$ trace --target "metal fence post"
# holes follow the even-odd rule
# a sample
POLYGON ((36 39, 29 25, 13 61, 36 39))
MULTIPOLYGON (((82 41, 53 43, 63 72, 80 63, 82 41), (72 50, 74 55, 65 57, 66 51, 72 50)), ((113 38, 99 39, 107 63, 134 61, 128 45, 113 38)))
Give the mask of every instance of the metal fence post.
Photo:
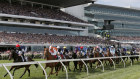
POLYGON ((121 56, 121 60, 122 60, 124 64, 124 69, 125 67, 125 62, 121 56))
POLYGON ((113 63, 114 67, 115 70, 115 64, 112 58, 110 58, 113 63))
POLYGON ((101 63, 103 71, 104 73, 104 66, 101 60, 99 59, 97 60, 101 63))
POLYGON ((132 61, 129 56, 127 57, 130 59, 131 67, 133 65, 132 61))
POLYGON ((66 79, 68 79, 68 72, 66 67, 62 61, 60 59, 60 62, 64 68, 66 72, 66 79))
POLYGON ((88 67, 84 60, 82 58, 81 60, 84 64, 86 67, 87 73, 87 77, 89 74, 89 72, 88 67))
POLYGON ((41 63, 37 62, 44 72, 45 76, 45 79, 47 79, 47 74, 41 63))
POLYGON ((3 66, 10 76, 11 79, 14 79, 12 75, 5 65, 3 63, 3 66))

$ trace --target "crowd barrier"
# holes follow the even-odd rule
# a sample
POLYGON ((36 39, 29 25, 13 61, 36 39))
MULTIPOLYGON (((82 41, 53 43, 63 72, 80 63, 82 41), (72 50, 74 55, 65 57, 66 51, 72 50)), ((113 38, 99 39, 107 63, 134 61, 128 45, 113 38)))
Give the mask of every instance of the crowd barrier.
POLYGON ((89 72, 87 64, 86 65, 85 61, 92 60, 98 60, 101 64, 103 72, 104 72, 104 65, 102 61, 100 60, 105 59, 111 59, 112 63, 113 61, 114 69, 117 67, 115 67, 115 63, 113 59, 116 58, 120 58, 122 60, 124 67, 124 69, 126 65, 124 60, 122 59, 125 57, 126 57, 130 59, 131 65, 132 67, 132 63, 133 64, 131 59, 130 58, 131 57, 137 57, 135 56, 140 57, 140 55, 129 55, 127 56, 121 56, 107 57, 101 57, 91 58, 77 59, 69 59, 55 60, 40 61, 29 62, 25 62, 11 63, 4 63, 0 64, 0 67, 4 67, 6 71, 7 71, 10 76, 11 79, 15 79, 14 78, 10 72, 9 71, 7 67, 8 66, 16 66, 27 65, 31 64, 29 65, 34 64, 39 64, 39 65, 45 73, 45 79, 47 79, 47 75, 46 71, 43 67, 42 64, 49 63, 60 62, 64 68, 66 72, 66 79, 68 79, 68 72, 66 67, 63 62, 72 61, 82 61, 86 68, 87 72, 87 77, 89 74, 89 72))

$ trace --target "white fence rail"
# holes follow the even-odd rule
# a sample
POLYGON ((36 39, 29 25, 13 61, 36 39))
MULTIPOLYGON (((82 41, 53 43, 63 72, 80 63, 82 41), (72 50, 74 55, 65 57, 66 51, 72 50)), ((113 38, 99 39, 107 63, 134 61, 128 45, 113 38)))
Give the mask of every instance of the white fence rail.
MULTIPOLYGON (((121 58, 122 62, 123 60, 124 66, 125 68, 125 61, 122 59, 125 57, 129 58, 129 60, 131 56, 132 57, 140 57, 140 55, 130 55, 128 56, 121 56, 107 57, 100 57, 92 58, 78 59, 69 59, 55 60, 41 61, 27 62, 13 63, 2 63, 1 62, 0 67, 4 67, 6 71, 7 71, 10 76, 11 79, 13 79, 13 77, 11 73, 9 71, 6 66, 15 66, 28 65, 35 64, 39 64, 39 65, 43 70, 45 73, 45 79, 47 79, 47 74, 45 70, 41 64, 49 63, 60 62, 65 69, 66 73, 66 79, 68 79, 68 72, 65 65, 64 66, 63 62, 72 61, 82 61, 86 68, 87 72, 87 77, 89 72, 88 71, 88 67, 86 63, 83 61, 94 60, 98 60, 102 65, 103 73, 104 71, 104 66, 101 60, 102 59, 111 59, 112 63, 113 61, 114 68, 115 70, 115 64, 113 60, 113 59, 117 58, 121 58)), ((132 61, 130 60, 131 62, 131 67, 132 65, 132 61)))

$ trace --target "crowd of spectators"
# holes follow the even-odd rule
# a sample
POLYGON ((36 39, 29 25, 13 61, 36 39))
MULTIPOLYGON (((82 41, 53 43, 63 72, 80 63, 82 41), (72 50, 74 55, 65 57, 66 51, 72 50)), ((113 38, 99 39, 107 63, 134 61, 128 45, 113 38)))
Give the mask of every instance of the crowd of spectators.
POLYGON ((140 37, 136 37, 132 36, 131 37, 125 36, 113 36, 112 38, 116 40, 123 41, 140 41, 140 37))
POLYGON ((136 51, 140 53, 140 48, 137 48, 136 51))
MULTIPOLYGON (((42 60, 44 56, 43 55, 43 51, 38 52, 34 52, 28 51, 30 52, 26 52, 25 55, 25 56, 30 57, 33 59, 33 58, 36 59, 41 59, 42 57, 42 60)), ((10 50, 9 52, 7 51, 4 51, 0 52, 0 60, 8 60, 9 58, 10 50)))
MULTIPOLYGON (((43 44, 47 43, 52 44, 61 44, 59 43, 66 44, 111 44, 115 42, 107 41, 105 40, 107 39, 98 38, 98 37, 82 36, 78 36, 62 35, 46 34, 42 34, 28 33, 24 33, 8 32, 0 32, 0 43, 14 44, 16 43, 31 44, 43 44)), ((118 36, 120 37, 112 37, 115 39, 121 41, 140 41, 140 37, 122 37, 118 36)))
MULTIPOLYGON (((25 33, 12 33, 4 32, 0 32, 0 43, 14 44, 18 43, 27 44, 43 44, 47 43, 52 44, 61 44, 59 43, 66 44, 103 44, 108 43, 107 41, 101 38, 94 37, 84 36, 70 36, 66 35, 62 36, 58 35, 42 34, 25 33)), ((110 44, 114 42, 109 42, 110 44)))
POLYGON ((42 6, 35 6, 37 5, 32 6, 28 4, 28 5, 26 4, 22 5, 19 3, 14 3, 14 2, 11 4, 5 1, 1 1, 0 4, 0 13, 10 14, 17 15, 29 16, 38 17, 50 19, 54 19, 61 20, 70 21, 77 22, 88 23, 75 17, 71 15, 64 12, 57 8, 46 7, 46 6, 43 8, 40 7, 42 6))

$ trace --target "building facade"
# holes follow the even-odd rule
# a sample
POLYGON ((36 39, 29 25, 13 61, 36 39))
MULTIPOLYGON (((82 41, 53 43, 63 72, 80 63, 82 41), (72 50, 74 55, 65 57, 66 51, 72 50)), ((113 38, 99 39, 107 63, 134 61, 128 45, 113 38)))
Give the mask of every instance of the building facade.
MULTIPOLYGON (((96 4, 92 4, 86 7, 85 8, 85 15, 87 18, 89 22, 94 24, 100 28, 102 29, 104 24, 104 20, 115 20, 111 23, 114 25, 114 29, 112 30, 105 30, 108 32, 113 36, 140 36, 140 10, 130 8, 126 8, 113 6, 106 5, 96 4)), ((91 32, 95 32, 100 33, 103 31, 99 30, 94 30, 91 28, 92 29, 91 32)))
POLYGON ((42 18, 34 17, 30 17, 18 15, 4 14, 0 14, 0 31, 2 32, 4 31, 9 32, 13 32, 30 33, 35 33, 46 34, 44 33, 53 34, 66 35, 83 36, 88 36, 88 27, 94 27, 94 25, 92 24, 84 23, 76 22, 66 21, 51 19, 42 18))

